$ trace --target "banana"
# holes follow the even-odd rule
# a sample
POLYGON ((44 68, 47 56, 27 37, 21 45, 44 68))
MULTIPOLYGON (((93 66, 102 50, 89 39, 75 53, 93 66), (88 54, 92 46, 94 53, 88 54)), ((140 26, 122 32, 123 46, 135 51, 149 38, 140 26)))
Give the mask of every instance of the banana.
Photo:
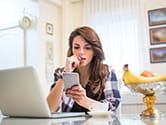
POLYGON ((131 72, 128 68, 128 64, 125 64, 123 68, 124 72, 123 76, 122 77, 123 80, 125 84, 138 83, 144 83, 151 82, 162 81, 166 81, 166 73, 164 74, 159 75, 151 77, 145 77, 138 75, 135 74, 131 72))

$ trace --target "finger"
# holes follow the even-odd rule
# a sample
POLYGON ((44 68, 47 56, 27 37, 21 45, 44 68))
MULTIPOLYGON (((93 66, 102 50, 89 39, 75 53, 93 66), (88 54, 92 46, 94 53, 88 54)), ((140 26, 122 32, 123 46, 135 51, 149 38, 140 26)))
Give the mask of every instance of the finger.
POLYGON ((78 89, 69 89, 64 92, 68 95, 70 94, 72 97, 72 95, 85 96, 86 95, 84 90, 78 89))
POLYGON ((79 84, 72 86, 71 89, 74 89, 85 90, 80 84, 78 85, 79 84))
POLYGON ((80 65, 80 62, 78 58, 76 57, 75 56, 72 64, 72 67, 76 68, 77 67, 80 65))
POLYGON ((75 88, 75 87, 80 85, 76 84, 74 85, 73 85, 69 88, 71 89, 75 88))
POLYGON ((72 91, 70 92, 73 97, 77 96, 80 97, 85 97, 86 96, 85 92, 81 91, 72 91))
POLYGON ((73 90, 71 89, 75 90, 77 89, 80 90, 81 89, 80 85, 76 84, 78 85, 74 85, 69 89, 73 90))
POLYGON ((77 99, 80 99, 80 95, 79 95, 75 93, 71 93, 69 92, 64 94, 66 94, 66 96, 77 99))
POLYGON ((76 95, 81 95, 79 96, 83 95, 87 95, 85 93, 85 91, 81 90, 72 90, 69 92, 76 95))
POLYGON ((78 59, 75 55, 72 56, 67 58, 66 61, 65 72, 67 70, 68 71, 72 71, 77 67, 78 67, 80 63, 78 59))
POLYGON ((79 95, 75 94, 71 94, 71 97, 74 99, 78 99, 76 100, 81 99, 83 98, 83 97, 79 95))

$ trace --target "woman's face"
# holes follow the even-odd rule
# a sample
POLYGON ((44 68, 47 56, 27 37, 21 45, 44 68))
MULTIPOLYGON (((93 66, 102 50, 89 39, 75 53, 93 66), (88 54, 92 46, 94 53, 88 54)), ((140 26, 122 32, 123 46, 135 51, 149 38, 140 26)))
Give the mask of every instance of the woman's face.
POLYGON ((72 46, 73 46, 72 50, 73 54, 74 55, 78 57, 80 61, 80 66, 85 66, 89 64, 90 64, 91 61, 94 55, 94 53, 91 45, 86 42, 81 36, 76 36, 73 40, 72 46))

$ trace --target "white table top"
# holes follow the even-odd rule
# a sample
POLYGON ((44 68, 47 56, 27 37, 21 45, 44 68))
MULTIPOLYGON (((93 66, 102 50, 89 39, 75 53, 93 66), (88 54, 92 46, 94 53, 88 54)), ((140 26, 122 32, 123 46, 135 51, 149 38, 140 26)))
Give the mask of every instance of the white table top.
POLYGON ((0 116, 0 125, 166 125, 166 114, 162 114, 164 115, 162 117, 158 119, 142 118, 137 114, 125 114, 115 117, 93 117, 89 118, 81 117, 70 118, 52 119, 44 119, 26 118, 11 118, 0 116))

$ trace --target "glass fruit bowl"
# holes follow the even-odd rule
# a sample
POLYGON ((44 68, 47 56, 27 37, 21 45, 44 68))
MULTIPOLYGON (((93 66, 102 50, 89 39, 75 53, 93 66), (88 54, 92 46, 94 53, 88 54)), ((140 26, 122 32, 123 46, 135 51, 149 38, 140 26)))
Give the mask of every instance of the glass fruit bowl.
POLYGON ((158 95, 165 94, 166 94, 166 74, 159 75, 157 76, 149 77, 145 77, 138 75, 135 74, 128 69, 128 64, 125 64, 123 70, 124 68, 124 73, 122 78, 124 83, 131 91, 131 92, 138 93, 145 95, 143 98, 143 101, 144 103, 147 107, 140 115, 144 117, 160 117, 161 115, 161 114, 158 110, 154 108, 154 106, 156 102, 156 96, 154 95, 160 94, 158 95))
POLYGON ((126 85, 131 91, 136 93, 140 93, 144 95, 154 95, 158 94, 156 95, 166 94, 166 81, 159 81, 157 82, 152 82, 142 83, 138 83, 126 84, 126 85))

